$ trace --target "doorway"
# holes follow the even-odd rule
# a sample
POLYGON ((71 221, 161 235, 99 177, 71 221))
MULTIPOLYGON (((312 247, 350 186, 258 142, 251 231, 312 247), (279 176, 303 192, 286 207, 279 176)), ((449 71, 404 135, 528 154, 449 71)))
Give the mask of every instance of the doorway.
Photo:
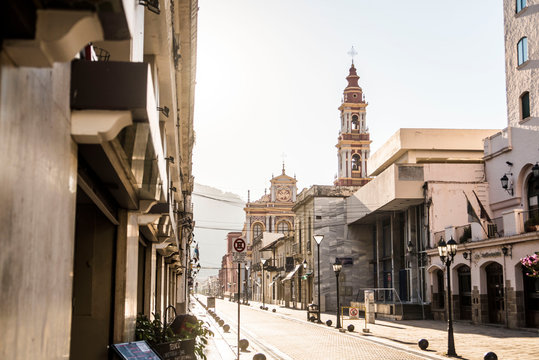
POLYGON ((72 312, 70 358, 83 360, 104 359, 109 359, 112 354, 108 352, 108 347, 112 342, 113 330, 114 284, 116 240, 116 226, 107 219, 93 202, 79 187, 77 193, 73 281, 72 312))
POLYGON ((489 323, 502 324, 504 323, 505 306, 504 301, 503 272, 503 266, 497 263, 492 263, 485 268, 487 279, 487 289, 488 303, 489 323))
POLYGON ((458 268, 458 278, 459 294, 460 316, 460 320, 472 320, 472 313, 471 290, 471 276, 470 269, 466 264, 458 268))
POLYGON ((523 267, 524 296, 525 308, 526 327, 539 328, 539 278, 534 278, 526 275, 529 271, 523 267))

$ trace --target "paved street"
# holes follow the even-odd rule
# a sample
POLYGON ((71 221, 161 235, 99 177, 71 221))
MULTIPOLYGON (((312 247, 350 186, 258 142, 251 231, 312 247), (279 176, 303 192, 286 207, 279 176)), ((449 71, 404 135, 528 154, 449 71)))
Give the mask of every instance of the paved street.
MULTIPOLYGON (((445 323, 437 321, 401 321, 397 322, 377 320, 375 325, 368 324, 371 332, 368 336, 360 332, 364 324, 363 320, 345 320, 345 327, 352 322, 357 330, 353 333, 339 333, 335 328, 305 322, 305 312, 271 305, 269 311, 261 311, 257 302, 249 306, 241 306, 241 338, 247 338, 250 342, 249 353, 242 353, 240 358, 250 359, 258 352, 264 353, 268 359, 433 359, 442 359, 447 347, 447 335, 445 323), (427 338, 430 344, 428 352, 418 350, 417 340, 421 338, 427 338), (276 313, 270 312, 275 307, 276 313)), ((484 352, 495 351, 499 359, 537 359, 539 351, 538 333, 485 326, 475 326, 458 322, 455 325, 455 339, 457 352, 461 359, 483 359, 484 352)), ((232 327, 231 333, 225 333, 216 325, 216 335, 208 353, 208 359, 226 360, 235 358, 237 304, 226 300, 216 300, 216 313, 232 327)), ((203 316, 205 311, 202 307, 194 306, 198 316, 203 316)), ((332 319, 335 325, 335 316, 322 314, 322 320, 332 319)), ((206 301, 204 296, 198 296, 202 303, 206 301)), ((215 324, 209 316, 203 319, 215 324)))

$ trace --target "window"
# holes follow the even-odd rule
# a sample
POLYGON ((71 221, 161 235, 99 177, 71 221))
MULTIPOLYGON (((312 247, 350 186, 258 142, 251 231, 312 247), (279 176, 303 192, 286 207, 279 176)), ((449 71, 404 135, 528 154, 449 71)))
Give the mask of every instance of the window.
POLYGON ((528 52, 527 41, 527 37, 522 37, 519 41, 517 45, 518 57, 518 66, 522 65, 522 64, 528 60, 528 52))
POLYGON ((357 115, 353 115, 352 118, 352 129, 356 130, 359 129, 359 124, 358 117, 357 115))
POLYGON ((287 222, 283 221, 277 224, 277 232, 279 233, 286 234, 289 230, 289 224, 287 222))
POLYGON ((358 154, 354 154, 352 157, 352 170, 354 171, 358 171, 361 169, 360 164, 360 157, 358 154))
POLYGON ((525 0, 516 0, 516 13, 518 13, 524 9, 527 5, 527 1, 525 0))
POLYGON ((521 95, 520 99, 521 111, 521 118, 524 119, 530 117, 530 109, 529 96, 529 92, 525 92, 521 95))
POLYGON ((257 223, 253 227, 253 239, 255 240, 262 235, 262 231, 263 231, 262 225, 257 223))

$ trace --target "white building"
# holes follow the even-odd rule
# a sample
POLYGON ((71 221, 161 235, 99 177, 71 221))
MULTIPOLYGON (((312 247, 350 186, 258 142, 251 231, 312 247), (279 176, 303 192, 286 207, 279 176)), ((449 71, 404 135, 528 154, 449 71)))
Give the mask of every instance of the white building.
POLYGON ((490 208, 493 214, 493 223, 496 227, 495 238, 471 250, 473 259, 472 274, 472 284, 477 303, 474 303, 474 321, 505 324, 510 327, 539 327, 539 280, 527 276, 518 259, 539 251, 539 234, 533 224, 539 224, 539 209, 538 204, 539 178, 533 176, 532 169, 539 159, 539 15, 535 9, 539 6, 538 1, 522 0, 504 0, 508 128, 486 139, 484 143, 486 174, 489 185, 490 208))

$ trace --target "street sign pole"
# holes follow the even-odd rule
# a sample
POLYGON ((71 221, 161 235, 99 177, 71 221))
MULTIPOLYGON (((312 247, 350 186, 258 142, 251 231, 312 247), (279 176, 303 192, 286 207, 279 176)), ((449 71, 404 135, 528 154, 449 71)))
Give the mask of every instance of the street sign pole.
POLYGON ((238 306, 238 321, 237 342, 237 360, 240 360, 240 294, 241 274, 241 263, 238 262, 238 271, 237 284, 238 288, 237 290, 238 294, 237 298, 238 306))
POLYGON ((233 261, 238 263, 237 289, 238 315, 238 320, 237 343, 237 360, 240 360, 240 295, 241 295, 240 291, 241 281, 241 263, 245 261, 245 253, 246 245, 245 241, 241 238, 237 238, 233 243, 233 261))

